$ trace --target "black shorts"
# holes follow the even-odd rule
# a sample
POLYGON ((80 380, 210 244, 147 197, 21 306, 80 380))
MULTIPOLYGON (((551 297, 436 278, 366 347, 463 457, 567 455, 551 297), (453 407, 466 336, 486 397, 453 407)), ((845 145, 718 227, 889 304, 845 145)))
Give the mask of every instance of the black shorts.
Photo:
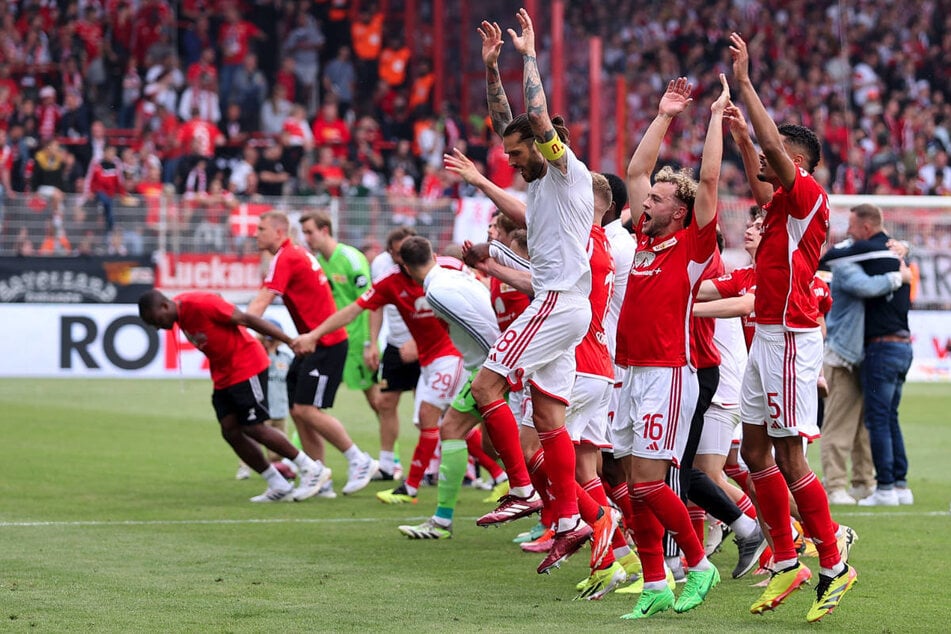
POLYGON ((419 362, 405 363, 401 360, 398 347, 388 344, 383 353, 378 373, 380 378, 379 383, 383 392, 401 392, 414 390, 419 380, 421 370, 419 362))
POLYGON ((347 356, 348 342, 344 341, 329 347, 318 346, 314 352, 303 357, 299 356, 295 357, 288 371, 287 384, 288 395, 290 404, 312 405, 324 409, 332 407, 336 394, 341 382, 347 356))
POLYGON ((266 369, 260 373, 246 380, 223 389, 215 389, 212 396, 212 403, 219 421, 231 414, 236 415, 239 425, 252 425, 264 423, 270 418, 267 402, 268 370, 266 369))

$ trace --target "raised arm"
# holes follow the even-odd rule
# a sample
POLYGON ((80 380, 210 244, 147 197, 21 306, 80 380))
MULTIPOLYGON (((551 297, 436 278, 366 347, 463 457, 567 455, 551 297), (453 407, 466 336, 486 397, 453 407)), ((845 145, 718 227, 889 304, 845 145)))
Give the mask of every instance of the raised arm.
POLYGON ((791 187, 795 180, 797 167, 785 150, 781 136, 775 123, 771 118, 752 84, 749 74, 749 55, 746 42, 736 33, 731 33, 730 37, 734 76, 738 83, 741 97, 747 106, 752 126, 764 155, 784 187, 791 187))
POLYGON ((484 20, 477 30, 482 40, 482 56, 486 69, 486 85, 489 111, 494 132, 500 137, 513 118, 510 106, 505 93, 498 66, 498 59, 503 42, 501 28, 496 22, 490 23, 484 20))
POLYGON ((695 200, 694 211, 698 228, 703 228, 715 220, 717 213, 717 194, 723 151, 723 123, 724 111, 730 102, 730 90, 729 85, 724 74, 720 73, 721 93, 711 106, 711 116, 703 148, 698 188, 695 200))
POLYGON ((627 170, 627 176, 632 224, 636 228, 643 212, 642 202, 646 199, 651 186, 650 177, 654 170, 663 140, 672 120, 687 108, 691 100, 692 85, 683 77, 669 82, 665 93, 661 99, 657 115, 646 130, 629 163, 627 170))
POLYGON ((735 104, 729 104, 724 113, 724 118, 729 122, 731 135, 741 155, 745 172, 755 201, 759 206, 763 206, 771 200, 774 191, 771 184, 758 179, 760 167, 758 152, 751 137, 748 124, 740 109, 735 104))
POLYGON ((443 154, 444 164, 447 170, 459 176, 467 183, 479 189, 493 202, 500 211, 510 218, 520 226, 525 228, 525 202, 498 186, 476 168, 475 164, 459 150, 454 148, 451 154, 443 154))
POLYGON ((533 23, 526 10, 522 7, 516 15, 522 33, 517 35, 513 29, 507 29, 517 51, 522 55, 524 64, 523 75, 523 85, 527 115, 538 147, 544 157, 553 165, 563 172, 567 171, 567 160, 563 146, 558 138, 548 112, 548 107, 537 64, 533 23))

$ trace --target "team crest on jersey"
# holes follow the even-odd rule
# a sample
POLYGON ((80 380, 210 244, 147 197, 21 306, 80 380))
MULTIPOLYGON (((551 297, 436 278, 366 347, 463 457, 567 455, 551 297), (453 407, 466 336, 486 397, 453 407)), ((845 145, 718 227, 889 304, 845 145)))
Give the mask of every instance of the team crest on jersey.
POLYGON ((420 319, 428 317, 432 317, 436 316, 424 296, 416 299, 414 303, 414 319, 420 319))
POLYGON ((654 251, 636 251, 634 259, 634 268, 640 269, 647 268, 653 263, 656 257, 654 251))

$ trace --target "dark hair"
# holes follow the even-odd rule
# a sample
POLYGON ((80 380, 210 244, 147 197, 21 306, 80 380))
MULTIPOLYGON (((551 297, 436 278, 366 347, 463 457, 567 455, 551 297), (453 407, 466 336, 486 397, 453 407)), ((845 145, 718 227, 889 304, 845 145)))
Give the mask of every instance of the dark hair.
MULTIPOLYGON (((534 133, 532 129, 530 120, 528 114, 520 114, 511 121, 505 128, 502 134, 503 137, 518 134, 521 142, 527 140, 534 138, 534 133)), ((557 115, 550 120, 561 141, 566 145, 570 145, 570 134, 564 119, 561 115, 557 115)))
POLYGON ((138 301, 138 310, 140 318, 144 318, 146 314, 151 314, 166 298, 159 290, 151 289, 142 294, 138 301))
POLYGON ((421 266, 432 260, 432 249, 429 240, 421 236, 409 236, 402 244, 399 251, 404 264, 409 267, 421 266))
POLYGON ((626 185, 623 179, 616 175, 611 173, 604 173, 605 178, 607 179, 612 191, 612 198, 614 207, 614 211, 612 220, 620 217, 621 212, 628 203, 628 193, 626 185))
POLYGON ((821 144, 816 134, 810 129, 804 126, 795 124, 781 124, 778 128, 779 133, 791 143, 804 152, 806 156, 807 162, 806 170, 811 174, 818 164, 821 158, 821 144))
POLYGON ((406 226, 400 226, 391 230, 387 236, 386 240, 387 250, 389 250, 396 243, 408 237, 417 235, 413 228, 406 226))
POLYGON ((496 227, 507 234, 510 234, 520 227, 509 217, 500 213, 496 219, 496 227))

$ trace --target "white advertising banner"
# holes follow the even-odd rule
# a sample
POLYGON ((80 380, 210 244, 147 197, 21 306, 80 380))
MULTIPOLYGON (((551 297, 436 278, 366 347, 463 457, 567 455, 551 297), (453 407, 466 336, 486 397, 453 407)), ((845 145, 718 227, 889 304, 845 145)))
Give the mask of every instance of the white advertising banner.
MULTIPOLYGON (((136 305, 4 304, 0 313, 0 377, 58 377, 203 378, 209 376, 206 357, 177 331, 155 330, 139 320, 136 305)), ((268 308, 266 316, 278 319, 287 332, 295 333, 290 317, 283 307, 268 308)))
MULTIPOLYGON (((209 376, 205 356, 176 331, 155 330, 139 321, 135 305, 57 304, 4 304, 0 310, 0 377, 176 377, 199 378, 209 376)), ((908 379, 914 381, 951 381, 951 311, 912 311, 909 318, 914 344, 914 363, 908 379)), ((287 333, 296 332, 284 306, 268 308, 266 316, 278 319, 287 333)))

